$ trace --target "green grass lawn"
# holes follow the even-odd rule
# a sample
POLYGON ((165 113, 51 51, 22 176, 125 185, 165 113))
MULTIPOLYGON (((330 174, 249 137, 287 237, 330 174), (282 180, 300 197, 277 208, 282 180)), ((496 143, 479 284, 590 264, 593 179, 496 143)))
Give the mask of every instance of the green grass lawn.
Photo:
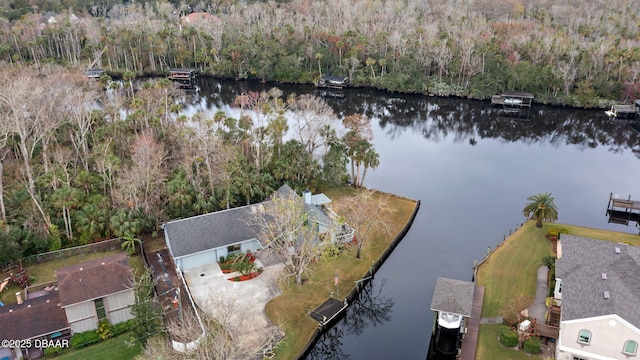
POLYGON ((478 360, 529 360, 540 357, 536 355, 529 355, 523 351, 519 351, 504 347, 498 340, 498 335, 500 330, 501 324, 485 324, 480 326, 478 345, 475 358, 478 360))
MULTIPOLYGON (((479 266, 477 276, 477 284, 485 287, 485 293, 482 312, 482 317, 493 317, 501 315, 501 310, 505 309, 509 300, 518 297, 523 298, 523 306, 521 310, 531 305, 535 296, 537 276, 537 270, 541 265, 541 258, 552 253, 552 244, 546 237, 549 228, 553 227, 567 230, 569 234, 610 241, 623 242, 633 245, 640 246, 640 239, 639 235, 561 224, 546 224, 541 228, 535 228, 535 221, 529 221, 506 240, 504 244, 494 251, 490 256, 488 260, 479 266)), ((480 334, 476 356, 477 360, 508 359, 524 359, 535 357, 504 348, 497 340, 499 325, 483 325, 480 329, 480 334)))
MULTIPOLYGON (((392 209, 391 220, 393 227, 391 235, 381 237, 374 237, 365 241, 360 259, 355 258, 355 246, 335 258, 317 263, 312 265, 306 282, 301 286, 296 285, 293 280, 282 285, 283 294, 269 302, 266 307, 267 314, 274 323, 282 327, 286 335, 285 339, 276 349, 276 359, 292 359, 302 350, 311 337, 317 326, 316 322, 307 315, 307 308, 314 309, 328 298, 331 291, 335 291, 334 280, 334 275, 337 271, 339 275, 339 298, 345 297, 354 287, 354 281, 362 277, 406 223, 416 205, 415 201, 391 196, 388 203, 392 209)), ((347 196, 353 193, 353 189, 341 189, 326 192, 327 195, 336 201, 340 196, 347 196)))
POLYGON ((527 306, 531 304, 535 296, 537 273, 537 269, 541 266, 541 259, 552 252, 551 242, 545 238, 548 226, 539 229, 535 227, 535 222, 530 221, 519 229, 491 254, 490 258, 479 267, 477 277, 477 283, 485 288, 485 292, 482 313, 482 317, 492 317, 501 316, 500 311, 510 299, 516 296, 522 296, 527 306))
POLYGON ((129 339, 130 335, 126 333, 111 339, 77 350, 71 350, 61 355, 54 357, 57 360, 85 360, 89 359, 94 360, 129 360, 133 359, 143 351, 140 345, 136 345, 132 347, 128 347, 125 341, 129 339))

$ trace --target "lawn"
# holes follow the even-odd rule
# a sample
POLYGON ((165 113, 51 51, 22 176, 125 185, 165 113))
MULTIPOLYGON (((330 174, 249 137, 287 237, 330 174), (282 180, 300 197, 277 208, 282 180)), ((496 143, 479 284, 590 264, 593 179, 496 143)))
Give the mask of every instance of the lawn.
POLYGON ((539 358, 537 355, 529 355, 523 351, 519 351, 504 347, 498 340, 498 335, 500 330, 501 324, 485 324, 480 326, 478 345, 475 358, 479 360, 491 360, 495 359, 506 360, 530 360, 533 358, 539 358))
MULTIPOLYGON (((535 297, 537 270, 541 265, 541 259, 552 252, 551 242, 545 237, 549 228, 553 227, 567 230, 569 234, 610 241, 623 242, 633 245, 640 246, 640 237, 632 234, 561 224, 546 224, 541 228, 535 228, 535 221, 529 221, 508 238, 503 244, 491 254, 488 260, 479 266, 477 276, 477 284, 485 287, 485 293, 482 312, 482 317, 490 317, 501 316, 501 310, 506 309, 508 300, 521 296, 523 300, 522 310, 529 306, 535 297)), ((476 359, 527 359, 532 357, 505 348, 496 340, 500 325, 481 325, 476 359)))
POLYGON ((130 360, 135 358, 142 350, 139 344, 129 348, 124 342, 129 339, 130 335, 126 333, 94 345, 89 346, 78 350, 71 350, 59 356, 55 357, 56 360, 84 360, 88 359, 97 360, 112 360, 116 359, 121 360, 130 360))
POLYGON ((501 316, 500 311, 510 299, 516 296, 522 296, 527 308, 532 303, 535 296, 537 276, 537 269, 541 266, 541 259, 552 252, 551 242, 546 237, 548 226, 539 229, 535 227, 535 222, 530 221, 519 229, 491 254, 490 258, 479 267, 477 277, 477 283, 485 288, 485 292, 482 313, 482 317, 492 317, 501 316))
MULTIPOLYGON (((307 315, 307 309, 314 309, 328 298, 331 291, 335 291, 334 280, 335 273, 339 273, 339 297, 343 299, 354 287, 354 281, 362 277, 367 271, 372 263, 376 260, 407 222, 417 203, 408 199, 391 196, 389 200, 389 206, 393 209, 390 215, 393 226, 392 232, 389 236, 368 238, 364 243, 361 259, 355 259, 355 245, 335 258, 313 264, 310 270, 307 281, 301 287, 290 281, 282 285, 283 294, 266 305, 266 312, 270 319, 284 330, 286 335, 285 339, 275 350, 277 359, 292 359, 302 350, 313 334, 318 324, 307 315)), ((354 189, 340 189, 327 191, 326 195, 336 200, 341 196, 352 194, 354 189)))

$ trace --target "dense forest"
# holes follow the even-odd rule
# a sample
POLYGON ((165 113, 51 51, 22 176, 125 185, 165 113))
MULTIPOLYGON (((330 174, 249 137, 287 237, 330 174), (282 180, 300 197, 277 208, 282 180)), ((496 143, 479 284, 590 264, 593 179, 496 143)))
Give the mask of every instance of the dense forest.
POLYGON ((499 91, 518 90, 533 92, 539 102, 585 106, 604 106, 612 102, 634 100, 640 90, 639 6, 630 1, 589 2, 573 0, 524 2, 484 0, 453 1, 391 0, 194 1, 184 2, 100 0, 13 0, 0 3, 0 150, 0 261, 115 236, 136 236, 157 231, 162 222, 262 200, 285 181, 298 191, 336 185, 345 182, 347 161, 352 160, 351 179, 358 186, 368 170, 379 165, 367 118, 359 113, 345 118, 341 127, 337 116, 321 99, 307 95, 285 97, 277 90, 239 95, 234 104, 241 115, 235 119, 221 113, 210 118, 198 113, 188 118, 182 114, 180 99, 189 96, 166 79, 134 80, 138 76, 166 74, 170 67, 189 67, 217 77, 298 83, 314 82, 323 74, 348 76, 353 86, 368 86, 392 91, 485 98, 499 91), (123 81, 88 81, 81 70, 97 66, 123 81), (294 137, 284 139, 288 129, 294 137))
POLYGON ((361 185, 367 169, 378 167, 378 155, 371 144, 372 136, 369 118, 359 114, 347 116, 342 122, 323 99, 312 95, 291 95, 285 99, 279 89, 273 89, 261 93, 249 92, 237 96, 233 104, 238 110, 237 119, 220 112, 210 117, 198 112, 188 117, 180 111, 189 94, 167 79, 102 83, 56 65, 46 65, 36 74, 33 68, 4 68, 0 74, 0 247, 0 262, 59 248, 90 243, 112 236, 136 236, 155 233, 165 221, 262 201, 285 182, 300 192, 345 184, 347 180, 346 163, 350 160, 354 165, 351 178, 355 186, 361 185))
POLYGON ((486 98, 498 92, 513 90, 533 92, 539 102, 589 107, 609 105, 613 102, 632 101, 639 93, 640 57, 640 7, 631 0, 597 1, 573 0, 547 1, 519 0, 428 0, 320 0, 256 1, 224 0, 196 1, 50 0, 44 1, 10 0, 0 5, 0 13, 7 17, 0 22, 0 60, 13 65, 55 63, 80 69, 92 66, 105 68, 113 75, 162 74, 172 67, 190 67, 218 77, 301 83, 313 82, 324 74, 348 76, 353 86, 369 86, 393 91, 486 98))

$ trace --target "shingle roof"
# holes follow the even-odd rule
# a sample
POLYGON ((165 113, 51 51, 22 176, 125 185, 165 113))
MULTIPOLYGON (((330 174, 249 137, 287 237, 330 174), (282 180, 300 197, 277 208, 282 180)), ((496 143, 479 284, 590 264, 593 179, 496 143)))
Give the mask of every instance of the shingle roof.
MULTIPOLYGON (((257 225, 252 223, 256 212, 262 210, 267 202, 249 205, 215 212, 168 222, 163 227, 168 240, 168 245, 173 257, 177 258, 215 248, 227 246, 251 239, 258 239, 260 231, 257 225)), ((312 216, 315 221, 326 223, 330 222, 327 216, 314 205, 306 205, 307 209, 313 211, 312 216)), ((287 185, 283 185, 275 192, 280 196, 292 196, 301 197, 287 185)))
POLYGON ((59 305, 59 291, 52 291, 50 294, 35 298, 26 300, 20 305, 16 304, 6 305, 0 308, 0 338, 5 339, 29 339, 43 335, 53 333, 65 329, 69 327, 64 310, 59 305))
POLYGON ((556 277, 562 279, 562 304, 561 317, 562 321, 616 314, 640 329, 640 313, 638 309, 640 305, 640 248, 624 244, 563 234, 561 238, 562 256, 556 263, 556 277), (609 299, 605 299, 604 294, 607 290, 609 294, 609 299), (620 253, 616 253, 616 247, 620 249, 620 253))
POLYGON ((448 312, 465 316, 470 317, 472 310, 474 289, 475 287, 474 283, 441 277, 438 277, 431 304, 431 310, 437 311, 448 312))
POLYGON ((60 293, 60 302, 63 307, 69 305, 93 299, 99 298, 131 288, 133 281, 133 275, 126 254, 117 254, 100 258, 73 265, 56 269, 56 276, 58 280, 58 286, 60 293))

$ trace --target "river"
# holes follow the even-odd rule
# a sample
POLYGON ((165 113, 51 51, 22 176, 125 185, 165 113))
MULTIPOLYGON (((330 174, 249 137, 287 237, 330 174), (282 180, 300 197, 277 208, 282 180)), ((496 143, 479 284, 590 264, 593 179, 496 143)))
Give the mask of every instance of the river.
MULTIPOLYGON (((637 228, 608 223, 605 213, 610 193, 640 198, 637 181, 640 177, 640 146, 637 133, 626 122, 609 120, 602 111, 569 109, 534 105, 528 113, 523 115, 498 114, 487 101, 478 101, 395 94, 365 89, 346 89, 327 100, 341 118, 352 113, 365 113, 371 120, 375 136, 373 142, 380 156, 380 166, 366 175, 365 186, 422 201, 422 206, 410 231, 377 274, 361 304, 350 308, 346 315, 315 347, 307 359, 426 359, 433 321, 429 307, 437 276, 471 281, 473 263, 524 221, 522 210, 528 197, 540 192, 552 192, 558 209, 559 222, 590 227, 637 233, 637 228)), ((243 92, 267 90, 275 85, 202 79, 199 83, 199 91, 189 96, 187 110, 212 113, 218 110, 233 112, 229 105, 235 96, 243 92)), ((285 94, 315 92, 315 87, 278 85, 285 94)))

